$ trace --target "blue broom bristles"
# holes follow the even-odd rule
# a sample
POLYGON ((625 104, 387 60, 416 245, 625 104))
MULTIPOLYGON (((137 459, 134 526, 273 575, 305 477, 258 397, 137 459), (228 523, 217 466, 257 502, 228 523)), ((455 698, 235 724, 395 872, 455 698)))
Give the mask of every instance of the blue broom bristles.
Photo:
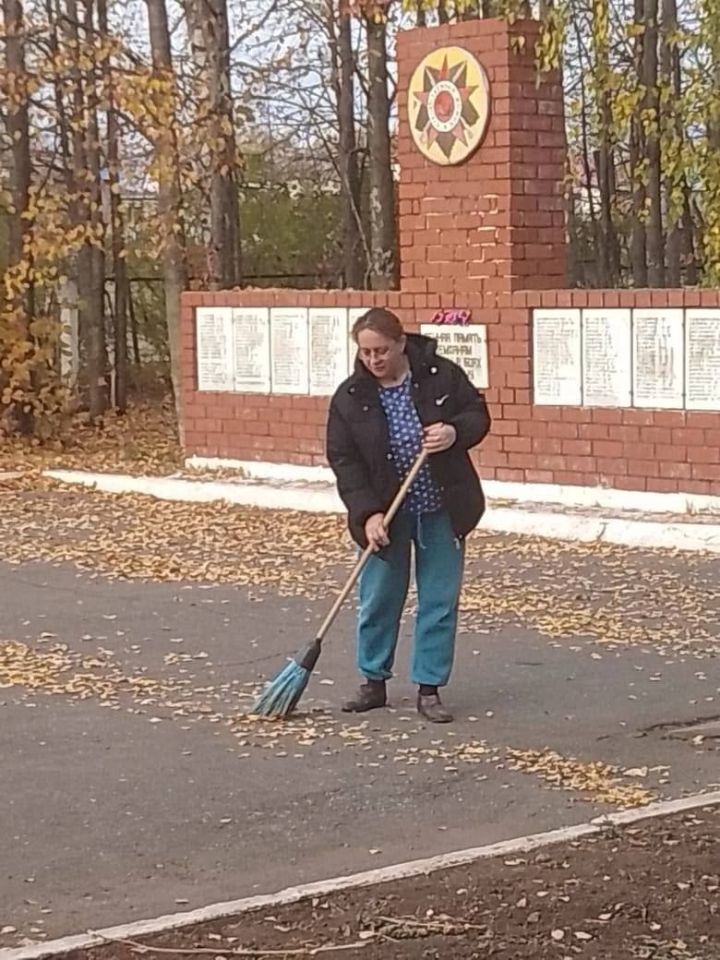
POLYGON ((268 717, 283 717, 288 715, 292 712, 299 701, 308 683, 312 671, 292 659, 268 685, 250 712, 252 715, 268 717))

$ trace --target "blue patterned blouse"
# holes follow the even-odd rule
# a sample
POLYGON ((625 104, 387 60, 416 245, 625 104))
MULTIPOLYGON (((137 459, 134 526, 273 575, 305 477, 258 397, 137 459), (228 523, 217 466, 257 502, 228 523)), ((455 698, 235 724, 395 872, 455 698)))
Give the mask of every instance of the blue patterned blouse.
MULTIPOLYGON (((411 389, 411 380, 409 376, 399 386, 380 387, 379 393, 381 403, 388 423, 390 446, 401 480, 407 475, 422 448, 423 428, 412 398, 411 389)), ((403 509, 417 515, 437 511, 443 506, 441 496, 432 476, 430 465, 426 462, 411 487, 406 499, 403 509)))

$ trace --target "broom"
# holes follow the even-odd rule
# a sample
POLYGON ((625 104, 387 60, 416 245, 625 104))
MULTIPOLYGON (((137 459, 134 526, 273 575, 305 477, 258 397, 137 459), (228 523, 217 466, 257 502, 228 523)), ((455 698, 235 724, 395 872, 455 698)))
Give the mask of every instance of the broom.
MULTIPOLYGON (((369 544, 363 552, 313 640, 298 656, 291 660, 269 684, 250 712, 252 716, 275 718, 288 716, 293 711, 303 694, 320 655, 324 638, 374 550, 369 544)), ((402 483, 382 521, 386 531, 389 527, 428 456, 427 452, 422 450, 402 483)))

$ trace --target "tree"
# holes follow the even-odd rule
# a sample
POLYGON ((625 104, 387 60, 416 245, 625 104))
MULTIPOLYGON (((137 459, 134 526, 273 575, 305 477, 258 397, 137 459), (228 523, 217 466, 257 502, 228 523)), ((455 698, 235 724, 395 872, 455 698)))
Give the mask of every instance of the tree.
POLYGON ((175 402, 179 408, 181 393, 181 364, 180 341, 181 297, 186 285, 182 199, 176 127, 176 89, 165 0, 146 0, 152 60, 153 92, 151 107, 155 124, 154 133, 154 169, 158 186, 158 208, 161 231, 162 267, 172 380, 175 402))
POLYGON ((356 289, 363 288, 366 268, 362 238, 361 186, 356 133, 355 100, 355 74, 357 67, 352 37, 352 20, 347 11, 339 8, 333 0, 329 0, 327 6, 331 41, 332 79, 337 110, 338 136, 338 163, 343 201, 343 267, 345 286, 356 289))
MULTIPOLYGON (((3 11, 5 23, 5 60, 7 89, 7 131, 10 142, 10 160, 9 181, 11 204, 8 219, 8 272, 5 279, 14 274, 15 284, 5 286, 4 296, 8 325, 15 334, 15 342, 6 344, 0 338, 0 360, 7 351, 13 351, 16 370, 28 361, 32 346, 30 326, 34 306, 33 287, 30 275, 32 264, 27 259, 27 244, 29 229, 27 214, 30 197, 31 169, 27 75, 25 64, 25 30, 22 0, 3 0, 3 11)), ((29 367, 23 367, 19 385, 11 383, 0 367, 0 387, 7 396, 17 428, 28 434, 32 428, 32 418, 24 400, 25 389, 31 388, 29 367)))
POLYGON ((70 115, 72 168, 72 199, 69 207, 71 220, 78 228, 78 247, 75 260, 80 335, 85 349, 87 397, 90 416, 95 419, 107 409, 107 360, 104 317, 104 225, 102 215, 100 176, 100 150, 97 111, 99 78, 96 55, 93 0, 82 0, 82 19, 76 0, 65 0, 64 16, 62 20, 65 43, 70 57, 69 84, 71 91, 70 115))
POLYGON ((598 248, 599 283, 603 286, 613 287, 618 281, 620 269, 618 244, 613 215, 613 207, 615 200, 615 162, 613 146, 613 131, 610 57, 609 0, 593 0, 591 39, 593 50, 593 70, 592 75, 596 107, 595 116, 598 143, 597 158, 597 169, 600 204, 600 228, 598 236, 598 248))
POLYGON ((211 288, 231 288, 241 283, 241 266, 240 223, 238 199, 236 129, 232 91, 227 0, 186 0, 185 6, 199 89, 198 115, 196 122, 202 134, 208 158, 210 188, 209 193, 210 217, 208 271, 211 288))
POLYGON ((369 175, 370 179, 369 199, 371 232, 371 284, 374 289, 387 289, 396 287, 398 282, 395 195, 391 161, 390 120, 390 99, 388 85, 386 32, 386 20, 384 14, 373 4, 362 16, 367 38, 368 128, 369 175))
POLYGON ((660 103, 658 83, 658 0, 643 0, 644 41, 643 45, 642 82, 644 93, 642 104, 642 120, 644 128, 647 165, 647 195, 648 201, 647 248, 648 282, 651 287, 662 287, 665 281, 664 260, 664 243, 662 205, 661 149, 660 144, 660 103))
MULTIPOLYGON (((102 71, 106 97, 107 181, 109 192, 111 246, 114 282, 113 336, 114 356, 114 401, 118 412, 125 412, 128 400, 128 316, 130 291, 127 267, 125 229, 120 194, 120 126, 115 94, 113 70, 110 56, 105 56, 102 63, 102 71)), ((101 39, 109 39, 107 0, 97 0, 98 23, 101 39)))

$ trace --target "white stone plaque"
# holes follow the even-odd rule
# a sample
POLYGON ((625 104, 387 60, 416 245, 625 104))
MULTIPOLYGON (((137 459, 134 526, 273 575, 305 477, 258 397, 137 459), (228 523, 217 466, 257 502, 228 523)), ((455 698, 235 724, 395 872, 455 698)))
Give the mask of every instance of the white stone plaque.
POLYGON ((359 317, 363 316, 371 308, 367 307, 360 307, 358 308, 350 308, 348 312, 348 374, 351 375, 354 371, 358 348, 356 343, 352 336, 352 330, 355 323, 359 317))
POLYGON ((308 310, 304 308, 283 308, 271 309, 271 388, 273 393, 282 394, 308 394, 309 384, 308 310))
POLYGON ((582 310, 583 364, 583 402, 586 406, 609 407, 629 407, 631 403, 632 369, 631 328, 631 314, 629 309, 615 308, 582 310))
POLYGON ((196 338, 198 391, 233 391, 233 384, 232 308, 201 307, 196 309, 196 338))
POLYGON ((580 405, 582 400, 581 323, 580 309, 535 309, 533 316, 533 365, 534 403, 540 405, 580 405))
POLYGON ((270 312, 268 308, 243 307, 233 309, 234 387, 236 392, 251 392, 270 393, 270 312))
POLYGON ((685 319, 686 397, 685 405, 688 409, 703 410, 720 410, 720 309, 698 308, 687 310, 685 319))
POLYGON ((311 395, 325 396, 333 394, 335 390, 347 376, 348 366, 348 310, 344 308, 329 308, 311 308, 309 312, 309 346, 310 354, 309 391, 311 395))
POLYGON ((486 325, 472 323, 467 325, 422 324, 420 328, 420 333, 438 340, 438 354, 458 364, 466 373, 473 384, 479 389, 487 389, 489 384, 487 337, 487 329, 486 325))
POLYGON ((682 408, 684 397, 684 343, 683 310, 670 308, 644 308, 633 310, 633 405, 637 407, 660 409, 682 408))

